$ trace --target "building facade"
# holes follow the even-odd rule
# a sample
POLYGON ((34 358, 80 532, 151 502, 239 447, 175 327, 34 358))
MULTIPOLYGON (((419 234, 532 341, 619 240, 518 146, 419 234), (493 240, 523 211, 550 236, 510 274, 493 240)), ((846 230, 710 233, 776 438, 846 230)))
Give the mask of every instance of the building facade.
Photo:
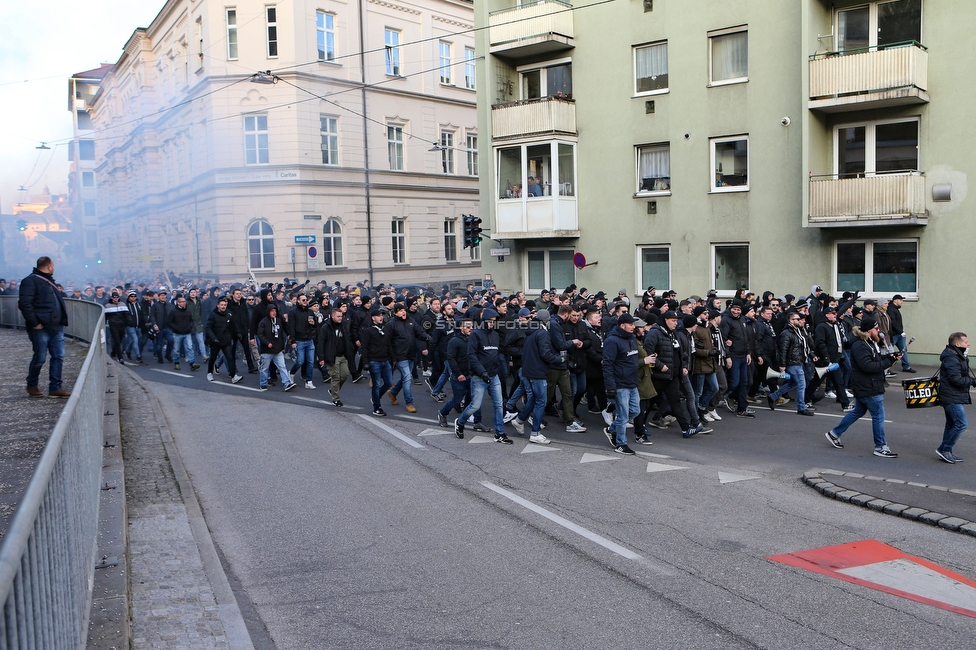
POLYGON ((148 28, 136 30, 91 103, 98 163, 100 247, 111 267, 134 274, 164 271, 263 281, 297 276, 343 282, 435 282, 480 276, 479 252, 462 249, 459 224, 465 215, 478 213, 478 155, 472 3, 462 0, 424 0, 397 3, 377 0, 270 3, 252 1, 169 0, 148 28))
POLYGON ((486 255, 485 269, 501 287, 533 291, 572 284, 611 291, 672 288, 684 295, 715 289, 727 297, 739 288, 805 296, 816 283, 833 295, 857 289, 865 296, 905 295, 905 325, 919 352, 939 353, 950 331, 972 327, 976 307, 966 303, 933 328, 930 310, 943 308, 945 296, 965 295, 974 225, 966 178, 975 167, 967 153, 976 136, 956 122, 976 97, 976 86, 958 82, 959 67, 972 56, 974 7, 924 0, 853 1, 703 0, 594 3, 486 1, 477 6, 478 52, 487 58, 479 82, 479 127, 482 134, 482 211, 495 247, 511 249, 502 259, 486 255), (580 270, 572 264, 575 253, 583 253, 587 265, 580 270))

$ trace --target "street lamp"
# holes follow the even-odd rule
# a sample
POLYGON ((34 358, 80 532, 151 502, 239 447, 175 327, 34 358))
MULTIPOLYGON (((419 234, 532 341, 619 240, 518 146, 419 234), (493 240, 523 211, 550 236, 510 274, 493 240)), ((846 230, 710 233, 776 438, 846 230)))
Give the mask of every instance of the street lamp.
POLYGON ((37 145, 36 149, 41 150, 50 150, 50 149, 49 145, 48 147, 45 142, 42 142, 38 147, 37 145))

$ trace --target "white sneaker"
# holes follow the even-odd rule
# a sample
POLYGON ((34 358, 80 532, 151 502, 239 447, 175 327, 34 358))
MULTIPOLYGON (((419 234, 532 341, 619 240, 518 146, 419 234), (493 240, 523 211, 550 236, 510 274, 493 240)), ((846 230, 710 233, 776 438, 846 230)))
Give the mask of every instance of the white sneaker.
POLYGON ((714 422, 715 420, 708 411, 703 415, 703 419, 708 422, 714 422))
POLYGON ((520 436, 524 435, 524 423, 516 418, 510 421, 511 422, 516 431, 520 436))
POLYGON ((633 429, 634 427, 633 423, 628 421, 625 426, 626 429, 633 429))
POLYGON ((513 412, 509 411, 504 414, 503 419, 503 423, 507 423, 510 422, 516 418, 518 414, 517 410, 513 412))
POLYGON ((668 415, 664 416, 663 421, 666 425, 669 425, 677 421, 677 418, 671 415, 668 415))
POLYGON ((614 415, 606 410, 600 412, 603 418, 603 419, 608 426, 612 425, 614 420, 614 415))
POLYGON ((214 377, 212 373, 208 373, 206 376, 207 381, 213 382, 214 381, 214 377))
POLYGON ((586 431, 586 427, 583 426, 579 423, 574 421, 573 423, 565 427, 565 431, 571 433, 581 433, 586 431))
POLYGON ((306 381, 305 384, 305 388, 308 389, 315 389, 315 387, 312 381, 306 381))
POLYGON ((431 370, 428 369, 423 372, 423 376, 428 378, 432 376, 431 370))
POLYGON ((232 379, 232 383, 236 384, 243 380, 243 376, 239 375, 235 375, 232 379))
POLYGON ((707 413, 710 417, 711 415, 712 421, 721 421, 722 417, 718 415, 717 410, 713 409, 707 413))
POLYGON ((534 434, 529 437, 529 442, 537 444, 550 444, 550 440, 546 438, 543 434, 539 433, 538 434, 534 434))
POLYGON ((829 391, 825 392, 824 397, 826 399, 836 399, 837 397, 836 393, 833 391, 829 391))

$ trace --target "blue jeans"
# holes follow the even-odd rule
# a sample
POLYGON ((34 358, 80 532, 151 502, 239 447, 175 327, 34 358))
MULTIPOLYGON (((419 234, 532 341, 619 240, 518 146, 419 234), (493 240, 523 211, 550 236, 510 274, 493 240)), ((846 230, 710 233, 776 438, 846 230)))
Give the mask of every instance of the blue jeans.
POLYGON ((585 371, 579 372, 571 372, 570 375, 571 390, 573 398, 573 403, 574 409, 580 402, 586 391, 587 379, 585 371))
POLYGON ((396 397, 402 389, 406 404, 413 404, 412 389, 412 373, 415 366, 413 362, 408 360, 396 361, 395 366, 399 373, 399 378, 390 391, 396 397))
POLYGON ((505 403, 506 410, 511 411, 515 409, 518 399, 523 396, 528 396, 531 387, 527 387, 523 385, 523 382, 533 381, 524 378, 521 368, 517 372, 517 376, 519 380, 519 384, 505 403))
POLYGON ((622 446, 627 444, 626 429, 627 422, 638 415, 640 411, 640 402, 638 388, 618 388, 615 399, 615 417, 611 429, 615 434, 615 446, 622 446))
POLYGON ((963 404, 943 405, 946 421, 942 443, 939 447, 939 451, 943 451, 952 452, 954 446, 963 432, 967 429, 968 423, 963 404))
POLYGON ((907 353, 908 346, 906 338, 903 334, 893 336, 893 345, 902 353, 901 362, 902 369, 907 369, 911 367, 908 356, 908 351, 907 353))
POLYGON ((207 356, 207 348, 205 344, 203 332, 193 332, 192 337, 193 341, 196 347, 196 351, 198 355, 202 357, 207 356))
MULTIPOLYGON (((443 365, 443 370, 436 382, 433 386, 431 391, 433 395, 439 394, 447 383, 451 378, 451 374, 449 364, 445 363, 443 365)), ((453 383, 452 385, 452 391, 453 389, 453 383)))
POLYGON ((142 348, 140 344, 140 329, 135 327, 126 327, 126 338, 124 346, 126 352, 128 352, 134 356, 137 360, 141 360, 142 348))
POLYGON ((56 391, 62 389, 62 373, 64 354, 64 330, 63 326, 48 327, 46 326, 40 329, 29 329, 28 333, 33 349, 33 355, 29 367, 29 373, 27 379, 27 388, 38 388, 40 372, 49 352, 51 357, 49 367, 49 391, 56 391))
POLYGON ((732 360, 732 368, 728 370, 728 388, 727 395, 735 398, 737 405, 737 413, 745 413, 747 409, 748 371, 749 367, 745 357, 734 357, 732 360))
POLYGON ((797 411, 802 412, 806 410, 805 400, 806 386, 806 376, 804 366, 786 366, 786 371, 790 376, 790 380, 786 383, 782 385, 769 396, 774 401, 778 399, 788 392, 792 388, 796 387, 797 403, 797 411))
POLYGON ((290 374, 294 374, 299 368, 302 368, 302 376, 305 381, 311 381, 314 372, 315 350, 315 345, 314 341, 297 341, 295 350, 296 360, 291 369, 290 374))
POLYGON ((188 362, 191 364, 195 364, 195 359, 193 347, 192 334, 182 334, 180 335, 174 335, 173 356, 175 363, 179 363, 181 353, 181 349, 185 349, 185 354, 188 362))
POLYGON ((374 410, 380 408, 381 404, 380 400, 383 394, 389 390, 392 385, 392 368, 389 361, 383 361, 381 362, 369 361, 369 372, 372 383, 371 398, 374 410))
POLYGON ((696 401, 699 411, 706 411, 710 410, 709 405, 719 389, 718 381, 716 373, 692 375, 692 380, 694 387, 696 401))
POLYGON ((497 375, 490 376, 490 383, 485 383, 482 378, 475 376, 471 378, 471 390, 472 394, 471 401, 462 413, 459 419, 462 424, 466 423, 469 417, 480 410, 486 392, 490 392, 490 396, 494 406, 494 423, 496 434, 504 433, 503 411, 502 409, 503 403, 501 389, 501 383, 497 375))
POLYGON ((162 328, 156 332, 154 342, 154 354, 158 360, 172 360, 172 355, 174 344, 174 338, 172 330, 167 328, 162 328), (165 347, 165 357, 164 354, 164 345, 165 347))
MULTIPOLYGON (((518 390, 523 391, 526 396, 526 403, 517 416, 520 422, 525 423, 531 414, 532 420, 532 434, 540 434, 547 396, 547 379, 528 379, 522 376, 518 390)), ((513 394, 513 406, 515 396, 513 394)))
POLYGON ((835 435, 839 437, 857 420, 867 412, 871 413, 874 443, 875 449, 879 449, 885 445, 884 421, 885 417, 883 394, 864 398, 855 397, 854 409, 845 415, 839 424, 830 431, 835 435))
MULTIPOLYGON (((464 381, 460 381, 451 373, 449 373, 452 391, 452 398, 439 409, 439 414, 446 417, 454 408, 460 404, 468 393, 470 388, 470 380, 466 378, 464 381)), ((449 372, 449 366, 445 366, 445 372, 449 372)))
POLYGON ((278 370, 282 380, 283 387, 288 387, 292 383, 286 370, 283 351, 276 354, 264 353, 260 354, 260 370, 259 379, 261 387, 266 387, 270 377, 270 366, 273 361, 278 370))

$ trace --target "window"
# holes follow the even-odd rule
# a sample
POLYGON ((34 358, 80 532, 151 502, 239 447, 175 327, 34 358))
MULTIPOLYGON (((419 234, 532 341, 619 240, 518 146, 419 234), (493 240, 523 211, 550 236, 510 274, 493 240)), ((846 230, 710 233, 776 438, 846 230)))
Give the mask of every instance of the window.
POLYGON ((98 249, 98 235, 97 231, 93 230, 85 230, 86 240, 86 247, 90 249, 98 249))
POLYGON ((200 67, 203 65, 204 49, 204 40, 202 22, 202 16, 196 20, 195 25, 196 40, 198 45, 197 50, 197 55, 200 67))
POLYGON ((267 115, 249 115, 244 117, 245 131, 245 148, 246 158, 245 162, 247 165, 268 164, 269 160, 267 115))
POLYGON ((439 45, 440 84, 452 84, 452 44, 447 42, 441 41, 439 45))
POLYGON ((859 125, 840 125, 835 128, 835 172, 840 178, 859 177, 867 174, 909 172, 918 170, 919 120, 896 121, 872 122, 859 125))
POLYGON ((918 256, 918 240, 913 240, 838 242, 836 246, 835 267, 835 286, 838 293, 845 291, 860 291, 867 294, 917 294, 918 256))
POLYGON ((390 169, 396 171, 404 171, 403 127, 398 125, 387 125, 388 139, 388 152, 390 169))
POLYGON ((446 262, 457 262, 457 240, 456 229, 457 219, 446 219, 444 222, 444 248, 446 262))
POLYGON ((84 204, 84 217, 96 217, 96 203, 93 201, 85 201, 84 204))
POLYGON ((273 269, 275 265, 273 229, 267 221, 256 221, 248 227, 249 269, 273 269))
POLYGON ((732 296, 737 289, 748 289, 750 269, 749 244, 715 244, 713 248, 712 264, 713 276, 715 280, 714 287, 722 297, 732 296))
POLYGON ((392 243, 392 257, 394 264, 405 264, 407 260, 405 225, 405 219, 394 219, 391 221, 392 243))
POLYGON ((670 289, 670 249, 666 246, 659 247, 638 247, 640 277, 637 286, 644 288, 653 286, 659 290, 665 290, 670 289))
POLYGON ((527 268, 526 277, 529 283, 525 290, 534 292, 553 287, 565 287, 575 283, 575 267, 573 263, 573 257, 576 252, 572 249, 551 249, 547 250, 527 250, 527 268))
POLYGON ((664 42, 634 48, 635 84, 635 94, 640 95, 668 91, 668 43, 664 42))
POLYGON ((82 187, 95 187, 95 177, 94 172, 88 171, 84 171, 82 174, 82 187))
POLYGON ((710 85, 716 85, 748 81, 748 32, 744 29, 709 34, 710 48, 710 85))
POLYGON ((500 199, 513 198, 521 198, 523 185, 522 178, 522 150, 519 146, 498 149, 498 186, 500 199))
POLYGON ((227 48, 227 56, 228 60, 238 60, 238 29, 237 24, 236 9, 231 8, 226 10, 226 26, 227 32, 226 36, 227 48))
POLYGON ((534 99, 551 96, 571 98, 572 94, 572 64, 567 62, 550 66, 520 71, 521 81, 521 100, 534 99))
POLYGON ((385 29, 385 47, 386 75, 401 76, 400 59, 400 50, 399 46, 400 40, 400 32, 396 30, 385 29))
POLYGON ((466 47, 464 51, 465 88, 473 90, 476 88, 475 81, 476 66, 475 63, 475 49, 473 48, 466 47))
POLYGON ((266 20, 267 42, 267 58, 277 58, 278 54, 278 40, 276 14, 276 6, 265 6, 266 20))
POLYGON ((670 155, 669 144, 661 144, 657 145, 645 145, 636 147, 637 155, 637 193, 641 194, 656 193, 670 193, 670 155))
POLYGON ((454 132, 442 131, 440 141, 442 164, 442 173, 447 174, 455 174, 455 160, 454 137, 454 132))
POLYGON ((79 130, 93 130, 94 128, 91 116, 86 110, 77 110, 77 116, 78 126, 79 130))
POLYGON ((323 226, 322 251, 322 255, 323 263, 328 267, 343 265, 342 229, 338 220, 334 218, 329 218, 323 226))
POLYGON ((318 61, 334 61, 335 57, 335 15, 321 11, 316 11, 316 18, 317 40, 317 51, 318 61))
POLYGON ((498 149, 497 184, 499 199, 519 199, 524 197, 530 200, 541 197, 551 197, 555 186, 558 196, 575 197, 575 144, 560 142, 550 142, 543 144, 529 144, 498 149))
POLYGON ((481 244, 476 245, 478 246, 469 247, 470 261, 481 261, 481 244))
POLYGON ((837 11, 837 38, 836 47, 839 52, 852 54, 873 49, 882 49, 887 46, 899 46, 921 41, 921 0, 897 0, 885 2, 873 2, 865 6, 837 11))
POLYGON ((713 174, 711 185, 711 192, 748 191, 749 187, 749 171, 748 136, 734 136, 736 137, 716 138, 711 140, 711 159, 713 174))
POLYGON ((322 161, 323 164, 332 165, 339 165, 338 152, 338 118, 334 117, 320 116, 320 126, 322 161))
POLYGON ((79 140, 79 160, 95 160, 95 145, 94 140, 79 140))
POLYGON ((466 134, 466 150, 467 172, 468 176, 478 176, 479 172, 478 149, 477 134, 466 134))

